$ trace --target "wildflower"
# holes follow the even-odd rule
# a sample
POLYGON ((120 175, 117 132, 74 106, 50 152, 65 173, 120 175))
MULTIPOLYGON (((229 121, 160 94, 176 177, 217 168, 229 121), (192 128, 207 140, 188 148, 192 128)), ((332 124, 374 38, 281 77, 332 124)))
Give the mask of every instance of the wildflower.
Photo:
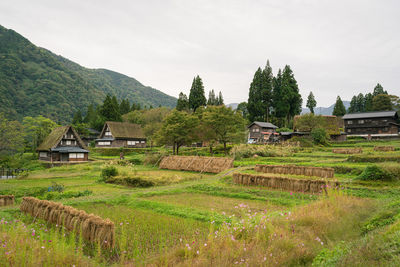
POLYGON ((246 251, 246 247, 244 247, 244 251, 246 251))
POLYGON ((44 249, 46 247, 43 246, 40 248, 44 249))
POLYGON ((267 258, 265 257, 264 256, 263 261, 266 261, 267 258))
POLYGON ((199 250, 198 249, 196 253, 199 254, 199 250))
POLYGON ((324 244, 321 240, 321 245, 323 245, 324 244))
POLYGON ((290 192, 290 195, 293 195, 293 192, 290 192))
POLYGON ((178 239, 181 241, 179 242, 182 242, 182 238, 178 239))
POLYGON ((123 224, 121 221, 120 225, 122 226, 123 224))
POLYGON ((206 248, 207 244, 207 243, 205 243, 204 245, 206 248))

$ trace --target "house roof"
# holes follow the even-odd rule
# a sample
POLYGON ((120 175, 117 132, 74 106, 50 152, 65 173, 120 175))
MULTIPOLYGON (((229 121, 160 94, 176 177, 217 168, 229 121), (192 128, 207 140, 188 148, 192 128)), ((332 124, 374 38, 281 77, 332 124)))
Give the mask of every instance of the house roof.
POLYGON ((73 127, 69 126, 60 126, 62 127, 55 128, 44 140, 38 147, 36 150, 39 151, 49 151, 57 146, 63 137, 63 135, 69 131, 70 128, 73 132, 80 147, 87 149, 85 145, 78 134, 74 129, 73 127))
POLYGON ((50 150, 54 152, 65 153, 87 153, 90 151, 81 148, 79 147, 57 147, 50 150))
POLYGON ((263 128, 272 128, 274 129, 279 128, 271 123, 267 122, 260 122, 256 121, 254 122, 248 126, 248 128, 250 127, 254 124, 255 124, 263 128))
POLYGON ((106 124, 109 127, 113 138, 145 138, 145 136, 140 125, 139 124, 135 124, 124 122, 117 122, 107 121, 104 126, 101 135, 103 134, 106 128, 106 124))
POLYGON ((396 115, 396 111, 382 111, 378 112, 369 112, 359 113, 345 114, 343 117, 344 120, 349 119, 356 119, 367 118, 371 118, 390 117, 395 117, 396 115))

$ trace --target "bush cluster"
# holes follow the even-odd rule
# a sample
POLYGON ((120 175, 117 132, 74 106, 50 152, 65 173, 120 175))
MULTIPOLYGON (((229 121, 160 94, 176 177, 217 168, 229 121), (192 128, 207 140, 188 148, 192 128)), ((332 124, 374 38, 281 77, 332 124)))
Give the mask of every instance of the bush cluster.
POLYGON ((389 181, 393 180, 393 178, 391 174, 386 170, 376 165, 370 165, 372 166, 367 166, 364 170, 357 178, 358 180, 371 181, 389 181))
POLYGON ((104 179, 102 180, 106 180, 110 178, 118 175, 118 171, 116 167, 112 166, 106 166, 106 167, 102 169, 101 176, 104 179))
POLYGON ((301 146, 299 147, 313 147, 313 140, 309 137, 303 137, 295 136, 288 140, 289 143, 297 143, 301 146))
POLYGON ((254 145, 243 144, 235 146, 231 149, 230 154, 236 159, 247 158, 255 156, 255 155, 263 157, 279 157, 292 156, 292 155, 294 151, 294 147, 288 146, 284 146, 262 145, 254 145))
POLYGON ((154 186, 155 184, 154 182, 148 179, 139 177, 114 177, 106 180, 107 183, 119 184, 124 185, 135 187, 142 187, 142 188, 154 186))

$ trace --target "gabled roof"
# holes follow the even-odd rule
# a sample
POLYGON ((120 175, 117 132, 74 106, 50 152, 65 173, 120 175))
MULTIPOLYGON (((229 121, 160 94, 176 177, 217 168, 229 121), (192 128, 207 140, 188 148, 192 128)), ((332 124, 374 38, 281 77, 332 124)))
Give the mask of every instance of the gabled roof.
POLYGON ((114 139, 121 138, 119 139, 128 138, 145 138, 145 136, 140 125, 139 124, 135 124, 124 122, 118 122, 106 121, 100 136, 102 136, 107 126, 109 127, 112 135, 114 139))
POLYGON ((371 118, 390 117, 395 117, 396 115, 396 111, 382 111, 378 112, 370 112, 358 113, 346 114, 341 118, 345 120, 348 119, 356 119, 367 118, 371 118))
POLYGON ((272 128, 274 129, 279 128, 271 123, 267 122, 260 122, 256 121, 254 122, 247 127, 249 128, 253 125, 255 124, 263 128, 272 128))
POLYGON ((38 147, 36 150, 39 151, 49 151, 57 146, 62 139, 65 133, 66 133, 71 129, 75 136, 78 143, 83 149, 87 149, 85 145, 78 134, 74 129, 73 127, 69 126, 60 126, 62 127, 55 128, 44 140, 38 147))

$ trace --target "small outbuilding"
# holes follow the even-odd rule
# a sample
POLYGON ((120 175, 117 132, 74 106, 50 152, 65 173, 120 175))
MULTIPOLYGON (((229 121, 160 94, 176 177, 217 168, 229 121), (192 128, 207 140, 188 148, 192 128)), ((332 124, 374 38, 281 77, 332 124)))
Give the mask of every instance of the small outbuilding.
POLYGON ((122 147, 133 148, 142 148, 146 147, 146 139, 142 129, 139 124, 135 124, 124 122, 116 122, 106 121, 98 139, 95 140, 95 147, 104 148, 118 148, 122 147))
POLYGON ((77 132, 76 132, 72 126, 60 126, 62 127, 55 128, 45 139, 39 146, 36 150, 39 154, 39 160, 57 163, 59 162, 63 163, 74 162, 84 162, 88 161, 88 152, 87 148, 77 132))
POLYGON ((278 127, 268 122, 260 122, 256 121, 254 122, 248 126, 249 131, 248 138, 248 143, 265 143, 270 141, 280 134, 275 131, 278 127))

